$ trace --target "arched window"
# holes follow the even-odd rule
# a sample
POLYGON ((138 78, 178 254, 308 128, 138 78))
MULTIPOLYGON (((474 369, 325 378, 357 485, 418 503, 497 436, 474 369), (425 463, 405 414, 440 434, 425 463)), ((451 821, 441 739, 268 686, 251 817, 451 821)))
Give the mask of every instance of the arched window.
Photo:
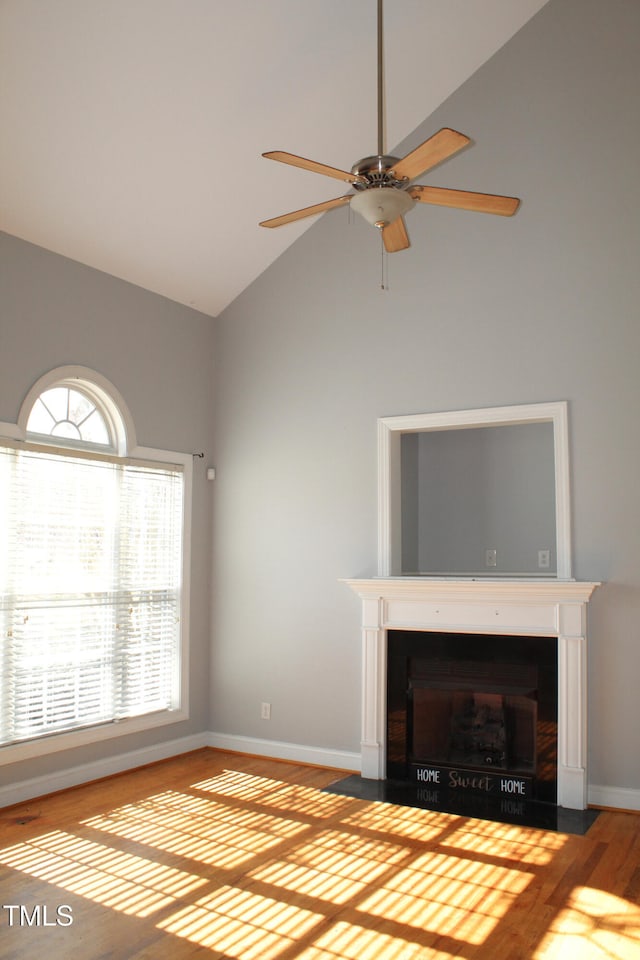
POLYGON ((125 456, 135 445, 135 433, 133 421, 123 398, 113 384, 96 372, 85 367, 73 365, 56 368, 40 378, 29 391, 21 407, 18 424, 26 436, 70 447, 100 448, 125 456))
POLYGON ((42 392, 33 406, 27 422, 27 432, 102 446, 113 447, 113 442, 106 419, 92 398, 80 388, 64 385, 52 387, 42 392))
POLYGON ((97 374, 84 368, 61 368, 40 379, 26 396, 18 421, 25 439, 0 441, 0 579, 2 643, 0 661, 0 745, 32 745, 32 756, 41 738, 53 734, 82 733, 81 742, 145 727, 182 718, 186 690, 181 673, 186 641, 184 609, 185 525, 190 457, 128 446, 134 435, 132 420, 118 391, 97 374))

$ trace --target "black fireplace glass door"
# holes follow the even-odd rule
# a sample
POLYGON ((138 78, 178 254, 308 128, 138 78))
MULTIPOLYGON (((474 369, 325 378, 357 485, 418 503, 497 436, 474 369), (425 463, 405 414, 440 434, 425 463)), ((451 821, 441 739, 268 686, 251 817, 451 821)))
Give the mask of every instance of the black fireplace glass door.
POLYGON ((485 636, 390 630, 388 640, 387 707, 387 777, 408 780, 415 766, 422 766, 523 777, 531 781, 533 798, 555 802, 557 785, 557 638, 485 636))

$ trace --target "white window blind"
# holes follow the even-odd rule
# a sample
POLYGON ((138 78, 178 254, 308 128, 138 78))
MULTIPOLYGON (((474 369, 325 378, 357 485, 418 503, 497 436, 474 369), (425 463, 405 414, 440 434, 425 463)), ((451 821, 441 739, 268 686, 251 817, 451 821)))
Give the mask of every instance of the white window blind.
POLYGON ((179 649, 184 481, 181 466, 125 461, 89 453, 0 444, 0 708, 0 744, 14 743, 58 732, 178 707, 180 690, 179 649))

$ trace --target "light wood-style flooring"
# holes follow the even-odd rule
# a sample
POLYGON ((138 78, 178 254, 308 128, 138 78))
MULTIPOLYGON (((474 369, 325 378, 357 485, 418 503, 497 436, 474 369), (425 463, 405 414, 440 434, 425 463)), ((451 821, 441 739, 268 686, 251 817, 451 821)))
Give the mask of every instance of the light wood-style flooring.
POLYGON ((447 960, 452 957, 489 960, 640 960, 640 815, 603 811, 585 836, 568 835, 347 798, 321 792, 321 788, 340 777, 338 772, 204 749, 176 759, 0 811, 0 957, 22 960, 401 960, 447 960))

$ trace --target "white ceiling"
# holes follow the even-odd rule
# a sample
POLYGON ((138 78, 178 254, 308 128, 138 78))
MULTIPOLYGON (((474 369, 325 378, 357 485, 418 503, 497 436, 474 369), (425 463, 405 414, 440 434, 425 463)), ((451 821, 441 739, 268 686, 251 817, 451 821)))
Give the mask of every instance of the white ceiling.
MULTIPOLYGON (((281 149, 344 169, 377 150, 376 0, 0 0, 0 226, 1 230, 216 316, 314 221, 308 220, 271 231, 258 227, 257 221, 344 194, 346 184, 261 158, 263 151, 281 149)), ((385 7, 385 57, 387 104, 387 151, 391 151, 531 17, 547 0, 387 0, 385 7)))

